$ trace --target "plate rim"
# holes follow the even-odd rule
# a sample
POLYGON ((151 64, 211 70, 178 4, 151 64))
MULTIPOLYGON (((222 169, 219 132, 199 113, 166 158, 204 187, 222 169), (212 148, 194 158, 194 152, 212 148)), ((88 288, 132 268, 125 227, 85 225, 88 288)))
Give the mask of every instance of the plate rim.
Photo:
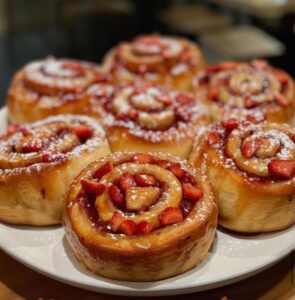
MULTIPOLYGON (((113 284, 108 282, 107 285, 112 284, 112 287, 105 286, 100 284, 99 277, 95 275, 97 278, 97 285, 91 285, 83 280, 81 283, 64 273, 57 273, 42 267, 36 261, 28 261, 25 256, 18 253, 17 249, 6 247, 0 239, 0 249, 9 256, 29 268, 48 277, 66 284, 80 288, 96 292, 102 292, 106 294, 136 296, 151 296, 189 294, 187 293, 199 292, 224 286, 247 278, 266 269, 285 257, 295 249, 295 244, 290 243, 288 247, 281 249, 273 255, 264 256, 259 262, 254 263, 249 267, 244 267, 238 271, 223 277, 221 281, 216 275, 208 281, 204 280, 197 286, 195 282, 189 283, 183 282, 179 283, 175 286, 170 286, 168 290, 160 284, 156 286, 151 290, 147 288, 142 288, 140 289, 135 287, 113 284)), ((0 123, 2 118, 8 119, 8 111, 6 106, 0 108, 0 123)), ((0 230, 2 226, 9 228, 10 225, 0 222, 0 230)), ((291 230, 295 232, 295 224, 286 230, 291 230)), ((143 282, 129 282, 133 284, 146 284, 143 282)), ((124 283, 124 281, 113 280, 114 283, 119 282, 124 283)), ((61 225, 59 229, 63 230, 61 225)), ((33 226, 28 228, 33 229, 33 226)), ((172 277, 167 280, 175 278, 172 277)), ((50 227, 44 227, 50 229, 50 227)))

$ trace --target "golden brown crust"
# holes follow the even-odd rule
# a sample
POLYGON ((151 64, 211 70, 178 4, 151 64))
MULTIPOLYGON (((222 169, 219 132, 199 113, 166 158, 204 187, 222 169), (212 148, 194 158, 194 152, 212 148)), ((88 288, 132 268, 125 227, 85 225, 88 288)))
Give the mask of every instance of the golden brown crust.
POLYGON ((219 206, 219 224, 231 230, 248 233, 280 230, 288 227, 295 223, 295 147, 294 142, 295 130, 286 124, 279 124, 264 122, 256 125, 245 120, 233 128, 229 128, 226 122, 215 124, 211 129, 204 132, 196 138, 194 147, 190 159, 197 166, 203 166, 207 171, 208 176, 215 189, 219 206))
POLYGON ((111 153, 103 130, 94 120, 84 116, 60 115, 36 122, 26 126, 10 126, 6 135, 0 137, 0 220, 12 224, 47 225, 60 223, 63 207, 63 198, 72 180, 85 166, 99 157, 111 153))
POLYGON ((184 158, 188 158, 192 145, 193 138, 199 127, 208 123, 210 119, 205 111, 204 106, 197 104, 193 95, 178 90, 174 90, 145 83, 146 84, 138 84, 128 85, 119 89, 111 101, 107 113, 106 117, 102 120, 105 126, 112 150, 115 151, 130 150, 137 151, 161 151, 175 154, 184 158))
POLYGON ((111 156, 105 157, 93 163, 80 173, 72 184, 67 198, 64 219, 66 236, 75 254, 81 262, 94 272, 100 275, 114 279, 138 281, 151 281, 163 279, 180 274, 192 268, 205 257, 212 242, 216 227, 217 211, 213 191, 206 177, 186 162, 169 154, 163 153, 149 153, 148 156, 156 160, 148 163, 136 163, 133 158, 139 153, 129 152, 118 152, 111 156), (126 212, 124 208, 115 208, 110 195, 110 182, 124 171, 135 177, 144 171, 158 180, 167 180, 165 190, 158 200, 146 210, 130 213, 126 212), (160 166, 157 161, 180 164, 182 169, 191 174, 190 180, 196 180, 198 189, 202 191, 203 195, 196 203, 184 219, 172 225, 163 226, 158 218, 160 212, 171 206, 178 207, 180 201, 188 201, 183 200, 180 180, 169 170, 169 166, 165 168, 160 166), (89 216, 78 200, 81 193, 81 179, 90 179, 97 170, 110 161, 114 166, 112 170, 98 181, 106 186, 106 190, 96 198, 94 209, 98 212, 98 226, 89 216), (113 232, 112 218, 108 214, 109 210, 115 213, 119 211, 125 218, 134 222, 138 228, 139 222, 144 220, 153 225, 153 229, 147 233, 140 234, 136 231, 129 235, 123 231, 113 232), (99 227, 100 220, 111 222, 111 227, 106 230, 99 227), (103 203, 108 203, 106 207, 103 203))
POLYGON ((203 56, 197 45, 183 38, 168 37, 155 35, 137 36, 132 42, 124 42, 120 44, 106 55, 104 61, 104 65, 108 71, 112 73, 118 82, 132 82, 140 80, 147 80, 162 85, 187 90, 194 75, 199 71, 204 69, 205 65, 203 56))
POLYGON ((64 114, 80 114, 84 112, 85 107, 88 103, 90 95, 86 92, 89 86, 95 83, 103 83, 109 81, 109 75, 106 74, 94 64, 78 61, 66 59, 57 60, 53 58, 49 58, 41 61, 32 62, 16 73, 10 85, 7 97, 7 102, 10 121, 14 123, 27 123, 42 119, 51 115, 64 114))
POLYGON ((195 92, 198 99, 206 104, 214 119, 219 120, 233 117, 237 118, 252 114, 263 113, 268 121, 275 122, 288 122, 293 118, 295 110, 295 92, 294 81, 288 74, 281 70, 273 67, 265 61, 256 61, 249 63, 225 62, 208 67, 206 72, 200 73, 193 80, 192 88, 195 92))

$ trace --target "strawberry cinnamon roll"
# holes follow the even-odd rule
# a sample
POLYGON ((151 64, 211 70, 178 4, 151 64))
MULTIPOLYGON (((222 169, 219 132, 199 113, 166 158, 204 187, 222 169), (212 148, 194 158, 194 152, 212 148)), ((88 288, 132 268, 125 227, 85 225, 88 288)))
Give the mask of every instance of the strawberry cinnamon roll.
POLYGON ((113 151, 129 150, 149 152, 150 151, 159 151, 168 152, 184 158, 188 157, 191 150, 193 139, 196 132, 201 126, 209 123, 209 118, 203 106, 196 104, 195 98, 189 93, 157 86, 150 84, 138 84, 136 85, 131 85, 121 89, 115 96, 109 106, 109 111, 108 116, 104 121, 111 147, 113 151))
POLYGON ((286 124, 264 122, 256 124, 246 121, 240 122, 234 119, 215 124, 210 130, 196 138, 194 149, 191 156, 191 160, 197 166, 202 166, 207 169, 208 176, 215 189, 219 205, 219 224, 228 229, 240 232, 253 233, 272 231, 284 229, 295 223, 295 130, 286 124))
POLYGON ((253 113, 254 111, 263 113, 268 121, 277 122, 289 122, 293 118, 295 109, 295 91, 293 79, 286 73, 269 65, 266 61, 257 60, 249 63, 226 62, 208 67, 206 72, 200 73, 193 79, 193 89, 196 93, 198 98, 206 104, 214 119, 219 120, 225 118, 242 116, 253 113))
POLYGON ((136 37, 132 42, 124 42, 120 44, 106 55, 104 62, 104 66, 114 75, 115 79, 119 82, 123 81, 132 82, 142 79, 146 80, 166 86, 183 89, 188 89, 192 78, 196 72, 204 69, 205 64, 203 56, 197 45, 185 39, 169 37, 157 35, 145 35, 136 37))
POLYGON ((35 121, 46 117, 52 115, 69 113, 74 114, 83 113, 85 107, 88 103, 89 95, 86 91, 88 87, 95 83, 103 83, 109 81, 109 75, 105 74, 94 64, 68 59, 59 59, 49 58, 45 60, 33 62, 29 64, 22 69, 14 76, 9 89, 7 99, 10 120, 15 123, 25 123, 35 121))
POLYGON ((46 225, 57 224, 61 222, 64 196, 70 184, 76 175, 89 163, 102 156, 111 153, 103 129, 92 118, 76 115, 61 115, 52 117, 27 125, 11 125, 6 134, 0 137, 0 220, 12 224, 46 225))
POLYGON ((64 218, 64 223, 67 239, 77 258, 89 269, 99 275, 114 279, 136 281, 151 281, 163 279, 180 274, 194 267, 205 258, 213 239, 217 221, 217 212, 214 194, 206 177, 186 161, 166 153, 148 153, 118 152, 110 156, 104 157, 91 164, 78 175, 70 188, 66 202, 64 218))

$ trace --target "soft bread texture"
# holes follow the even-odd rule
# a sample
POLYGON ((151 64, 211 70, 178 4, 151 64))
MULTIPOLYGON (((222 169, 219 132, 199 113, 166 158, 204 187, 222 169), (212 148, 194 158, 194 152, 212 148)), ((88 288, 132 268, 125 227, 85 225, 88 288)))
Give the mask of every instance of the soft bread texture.
MULTIPOLYGON (((61 222, 62 213, 64 205, 64 197, 69 186, 76 175, 86 166, 91 162, 102 156, 106 155, 110 153, 110 149, 103 130, 94 120, 87 117, 81 116, 62 115, 57 117, 52 117, 29 125, 26 129, 50 126, 50 124, 57 122, 65 126, 79 121, 93 129, 93 137, 83 144, 75 146, 68 152, 64 154, 61 160, 54 162, 35 162, 26 166, 22 165, 26 155, 32 155, 32 153, 24 154, 14 162, 14 167, 1 169, 0 174, 0 220, 11 224, 34 225, 40 225, 38 226, 57 224, 61 222)), ((2 151, 1 151, 1 162, 5 157, 2 151)))
POLYGON ((103 61, 103 65, 106 70, 112 73, 115 79, 118 83, 125 82, 133 82, 141 80, 147 80, 162 85, 187 90, 191 83, 192 78, 196 73, 205 68, 205 62, 202 54, 197 45, 187 40, 182 38, 152 35, 150 36, 138 36, 134 41, 122 43, 107 53, 103 61), (179 53, 171 57, 167 57, 161 53, 155 54, 138 54, 133 51, 134 45, 137 41, 145 39, 154 39, 156 44, 162 43, 162 42, 171 44, 171 48, 175 48, 179 49, 179 53), (186 57, 182 63, 182 56, 186 57), (140 71, 144 66, 144 72, 140 71))
POLYGON ((193 138, 200 127, 209 123, 210 119, 203 105, 197 103, 193 95, 177 90, 164 88, 157 85, 149 84, 134 84, 121 89, 116 93, 112 100, 112 107, 103 121, 110 143, 113 152, 120 151, 142 151, 147 152, 151 151, 162 152, 168 152, 187 159, 192 148, 193 138), (129 112, 134 112, 135 118, 118 119, 119 116, 129 112), (177 110, 178 108, 184 116, 184 119, 178 119, 177 110), (182 103, 177 100, 182 97, 188 99, 186 103, 182 103), (160 97, 171 102, 168 104, 163 104, 160 97), (155 111, 150 111, 153 106, 162 105, 155 111), (140 103, 133 104, 134 99, 140 99, 140 103), (140 92, 136 92, 140 89, 140 92))
MULTIPOLYGON (((32 62, 17 72, 12 79, 7 96, 7 103, 9 114, 9 121, 20 124, 27 123, 42 119, 52 115, 65 114, 81 114, 85 112, 85 108, 89 102, 90 96, 87 92, 87 88, 94 83, 107 81, 108 76, 104 74, 102 70, 97 65, 80 61, 62 59, 58 60, 51 58, 47 60, 32 62), (71 68, 71 64, 81 72, 80 77, 69 78, 60 76, 59 72, 62 72, 63 64, 71 68), (47 75, 43 68, 56 69, 54 74, 47 75)), ((76 70, 72 66, 73 72, 76 70)))
POLYGON ((265 119, 271 122, 285 123, 291 121, 294 115, 295 109, 295 87, 293 78, 282 70, 273 67, 265 61, 252 61, 249 64, 229 61, 208 67, 206 71, 198 73, 193 80, 191 88, 195 93, 197 98, 206 105, 214 120, 218 120, 227 119, 232 117, 240 119, 244 118, 252 114, 261 114, 265 116, 265 119))
MULTIPOLYGON (((217 220, 217 209, 213 191, 206 177, 198 171, 197 172, 186 162, 169 154, 161 153, 153 153, 154 157, 182 164, 196 176, 197 182, 203 192, 203 196, 195 206, 187 218, 182 222, 157 229, 147 234, 130 236, 123 234, 104 233, 95 228, 84 211, 77 202, 77 195, 81 192, 80 179, 86 178, 106 162, 111 160, 115 166, 120 161, 127 160, 135 154, 131 152, 117 153, 107 157, 103 158, 91 164, 77 176, 71 186, 67 197, 64 218, 64 223, 67 239, 77 258, 89 269, 99 275, 114 279, 136 281, 154 281, 178 275, 193 268, 205 258, 207 254, 215 233, 217 220)), ((149 164, 143 166, 148 170, 149 164)))
MULTIPOLYGON (((210 146, 207 139, 210 130, 205 131, 196 138, 194 148, 190 157, 190 161, 198 167, 205 169, 210 181, 214 187, 217 198, 219 211, 219 224, 224 227, 233 231, 248 233, 257 233, 281 230, 287 228, 295 223, 295 178, 282 180, 277 178, 267 179, 261 178, 250 175, 238 168, 230 157, 224 155, 218 145, 210 146)), ((294 130, 287 125, 279 124, 264 123, 261 125, 253 125, 254 130, 258 128, 270 128, 277 129, 294 134, 294 130)), ((290 151, 290 155, 295 155, 294 144, 290 151)))

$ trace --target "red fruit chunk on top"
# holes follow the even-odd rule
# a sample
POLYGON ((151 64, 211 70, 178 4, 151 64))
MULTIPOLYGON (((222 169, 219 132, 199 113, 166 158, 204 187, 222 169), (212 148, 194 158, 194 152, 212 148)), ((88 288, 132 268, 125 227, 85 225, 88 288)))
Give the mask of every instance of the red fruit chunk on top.
POLYGON ((181 167, 181 165, 177 163, 173 163, 169 168, 176 177, 181 180, 184 178, 186 173, 185 172, 181 167))
POLYGON ((120 188, 124 191, 125 191, 129 188, 136 186, 135 180, 134 180, 133 176, 129 173, 124 173, 121 177, 119 182, 120 186, 120 188))
POLYGON ((210 132, 208 136, 208 141, 209 145, 212 145, 220 141, 221 137, 218 132, 212 131, 214 132, 210 132))
POLYGON ((182 104, 189 104, 193 102, 194 100, 194 99, 191 95, 183 94, 179 94, 176 99, 178 99, 176 100, 182 104))
POLYGON ((45 163, 54 162, 58 162, 62 160, 64 156, 62 153, 58 153, 57 151, 48 151, 44 153, 42 153, 42 162, 45 163))
POLYGON ((178 208, 174 207, 168 207, 165 209, 160 213, 158 218, 160 223, 163 225, 167 225, 177 223, 182 221, 183 219, 182 211, 178 208))
POLYGON ((213 87, 209 90, 208 95, 208 99, 211 100, 217 100, 218 94, 219 91, 217 87, 213 87))
POLYGON ((264 114, 250 114, 246 116, 247 120, 255 124, 257 124, 265 120, 265 118, 264 114))
POLYGON ((286 179, 292 179, 294 175, 295 171, 295 160, 275 160, 277 159, 273 160, 268 164, 268 169, 270 173, 271 174, 278 177, 286 179))
POLYGON ((81 139, 88 139, 92 137, 93 135, 93 130, 87 126, 83 125, 79 125, 81 126, 75 127, 74 131, 75 129, 75 134, 81 139))
POLYGON ((98 182, 91 181, 86 179, 82 179, 81 182, 82 187, 86 194, 93 196, 97 196, 101 195, 104 191, 106 186, 98 182))
POLYGON ((152 155, 144 153, 138 153, 133 156, 133 161, 139 163, 154 163, 155 161, 154 157, 152 155))
POLYGON ((170 166, 170 162, 165 160, 160 160, 156 162, 157 165, 161 167, 166 169, 170 166))
POLYGON ((145 221, 142 221, 138 223, 136 227, 136 233, 139 234, 146 234, 150 233, 153 229, 153 225, 149 222, 145 221))
POLYGON ((43 141, 38 139, 34 140, 31 140, 25 143, 22 147, 22 152, 25 153, 37 152, 41 150, 42 150, 43 145, 43 141))
POLYGON ((288 106, 290 103, 289 99, 284 96, 285 95, 280 94, 276 94, 275 97, 276 102, 282 106, 288 106))
POLYGON ((222 121, 221 123, 224 128, 228 130, 232 130, 238 127, 239 125, 239 121, 237 119, 231 118, 232 119, 222 121))
POLYGON ((136 234, 136 225, 134 221, 130 220, 127 220, 123 222, 120 226, 119 230, 123 233, 127 235, 132 235, 136 234))
POLYGON ((124 202, 124 198, 119 188, 113 184, 111 184, 108 191, 109 193, 109 195, 112 201, 115 205, 119 205, 119 206, 123 204, 124 202))
POLYGON ((252 140, 250 140, 248 141, 243 143, 242 147, 242 151, 243 155, 247 158, 251 158, 254 157, 254 156, 263 142, 261 139, 256 138, 252 140))
POLYGON ((183 195, 185 199, 192 201, 197 201, 201 198, 203 194, 201 190, 195 187, 188 183, 183 183, 182 185, 183 191, 183 195))
POLYGON ((136 181, 137 186, 141 187, 145 187, 154 186, 157 184, 157 181, 155 177, 151 175, 137 174, 134 177, 135 183, 136 181))
POLYGON ((247 97, 244 99, 244 106, 246 109, 250 109, 255 107, 259 104, 255 102, 254 101, 247 97))
POLYGON ((111 161, 106 162, 104 165, 103 165, 94 173, 93 178, 100 179, 106 174, 110 172, 112 169, 113 171, 113 165, 111 161))
POLYGON ((112 217, 111 222, 111 227, 113 232, 116 232, 119 228, 121 225, 125 220, 124 216, 122 215, 117 211, 115 211, 112 217))

